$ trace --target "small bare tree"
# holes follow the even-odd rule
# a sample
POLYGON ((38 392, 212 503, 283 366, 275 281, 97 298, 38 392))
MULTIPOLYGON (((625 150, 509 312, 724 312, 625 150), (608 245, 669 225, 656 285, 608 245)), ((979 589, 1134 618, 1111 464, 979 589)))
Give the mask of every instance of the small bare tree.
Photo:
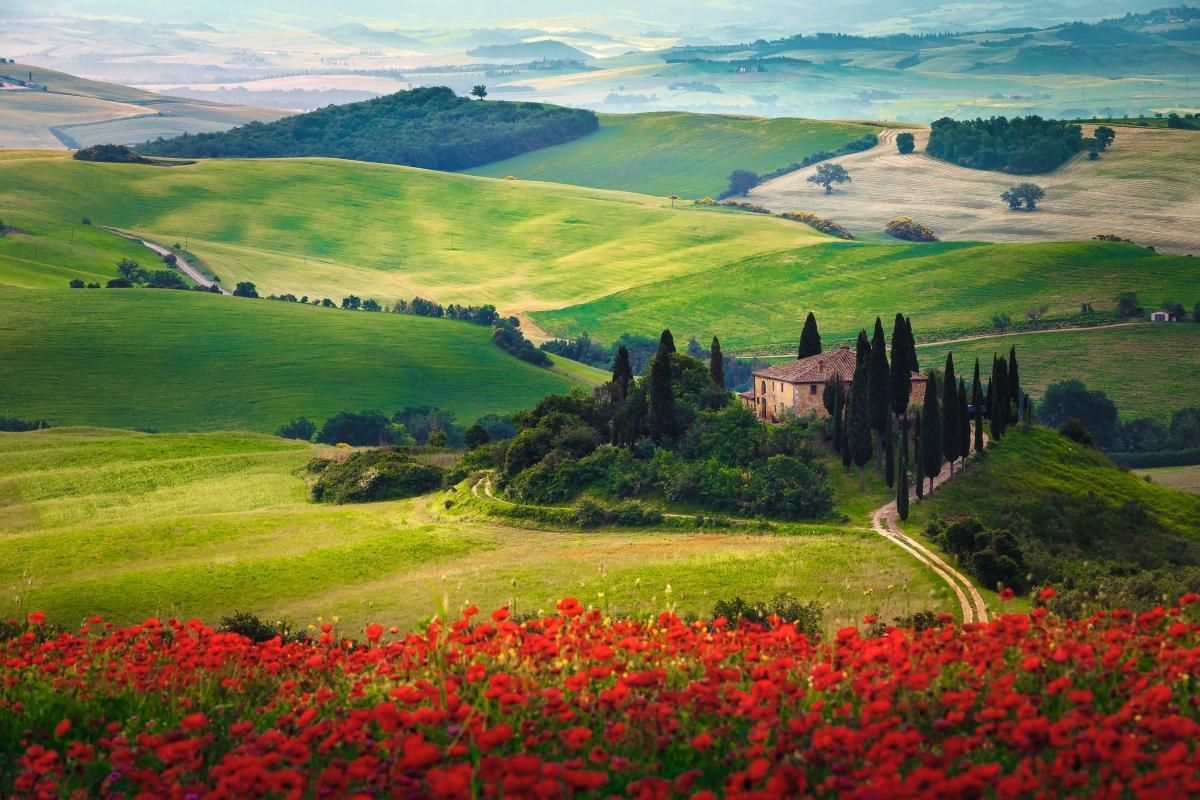
POLYGON ((1044 304, 1034 307, 1033 307, 1026 310, 1025 314, 1035 329, 1038 328, 1041 320, 1048 310, 1048 305, 1044 304))

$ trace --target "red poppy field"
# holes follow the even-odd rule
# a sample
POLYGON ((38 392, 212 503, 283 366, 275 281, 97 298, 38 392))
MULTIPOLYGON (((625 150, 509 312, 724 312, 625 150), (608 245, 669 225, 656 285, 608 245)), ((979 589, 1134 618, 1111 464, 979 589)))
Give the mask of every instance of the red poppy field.
POLYGON ((77 633, 54 633, 37 613, 0 647, 0 794, 19 797, 364 797, 434 798, 687 797, 1179 797, 1200 795, 1200 622, 1193 594, 1143 615, 1111 610, 1080 620, 1061 619, 1044 608, 959 627, 950 620, 919 633, 883 627, 870 618, 824 642, 812 642, 788 625, 736 626, 721 620, 688 624, 668 613, 653 621, 611 621, 567 598, 553 617, 516 624, 502 609, 483 621, 472 608, 456 621, 405 635, 377 624, 351 633, 326 626, 317 641, 257 643, 195 623, 151 620, 122 629, 95 619, 77 633))

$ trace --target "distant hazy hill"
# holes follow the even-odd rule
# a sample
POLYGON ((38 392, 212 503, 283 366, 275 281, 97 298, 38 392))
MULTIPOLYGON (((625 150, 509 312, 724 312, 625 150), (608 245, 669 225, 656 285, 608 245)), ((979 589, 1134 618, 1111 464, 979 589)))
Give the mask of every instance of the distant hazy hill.
POLYGON ((445 170, 465 169, 582 137, 599 127, 594 112, 533 103, 472 101, 458 96, 446 87, 416 89, 358 103, 329 107, 266 124, 250 124, 224 133, 191 135, 148 143, 141 149, 154 155, 190 157, 332 157, 445 170))
POLYGON ((572 60, 579 61, 588 60, 593 57, 583 51, 559 41, 551 40, 539 40, 537 41, 506 44, 484 45, 469 51, 467 55, 479 58, 510 59, 523 59, 572 60))

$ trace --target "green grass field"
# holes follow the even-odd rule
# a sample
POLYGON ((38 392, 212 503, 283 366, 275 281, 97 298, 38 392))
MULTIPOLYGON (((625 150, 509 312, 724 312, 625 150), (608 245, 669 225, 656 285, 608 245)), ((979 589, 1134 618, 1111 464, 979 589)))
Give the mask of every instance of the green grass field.
POLYGON ((405 626, 472 601, 487 609, 511 602, 517 612, 550 611, 558 598, 571 594, 616 614, 653 614, 672 606, 682 613, 708 614, 718 598, 766 599, 783 590, 826 605, 825 626, 832 631, 872 611, 890 617, 952 606, 946 589, 896 547, 863 529, 799 526, 777 535, 730 532, 587 532, 533 530, 509 526, 471 508, 464 489, 406 501, 335 507, 307 503, 305 482, 294 473, 319 448, 255 434, 142 434, 100 429, 51 429, 34 433, 0 434, 0 616, 44 608, 52 622, 70 625, 95 612, 126 623, 154 614, 197 616, 212 622, 236 609, 308 623, 339 614, 351 628, 376 619, 405 626), (468 507, 445 511, 446 498, 468 507))
POLYGON ((877 314, 890 321, 899 310, 912 318, 916 334, 926 338, 988 331, 994 314, 1006 313, 1019 320, 1026 309, 1045 303, 1051 315, 1077 314, 1081 302, 1092 302, 1097 310, 1114 308, 1117 294, 1133 289, 1148 300, 1171 296, 1200 297, 1200 273, 1194 259, 1154 255, 1131 245, 1092 241, 1039 244, 938 243, 901 245, 834 243, 792 251, 750 257, 724 267, 691 275, 685 281, 667 280, 635 287, 586 304, 531 314, 536 323, 551 333, 568 336, 588 330, 594 338, 609 342, 625 332, 644 334, 669 327, 679 342, 693 335, 702 342, 717 334, 726 350, 759 354, 792 352, 809 309, 815 312, 826 345, 854 338, 860 327, 869 327, 877 314))
POLYGON ((1010 347, 1016 347, 1023 388, 1038 398, 1050 383, 1071 378, 1082 380, 1089 388, 1102 390, 1116 403, 1123 418, 1154 417, 1166 422, 1176 409, 1196 403, 1196 391, 1200 384, 1200 325, 1185 323, 1171 324, 1144 324, 1054 332, 1023 334, 960 342, 953 345, 917 348, 923 367, 942 367, 947 349, 953 352, 957 370, 969 379, 975 358, 979 358, 985 378, 990 372, 992 354, 1007 354, 1010 347))
POLYGON ((407 405, 437 406, 455 411, 460 421, 469 424, 481 414, 530 407, 544 396, 599 381, 598 371, 572 366, 570 374, 534 367, 508 355, 491 343, 489 329, 464 323, 400 315, 347 312, 286 303, 168 290, 28 290, 0 287, 0 415, 48 420, 57 425, 97 425, 164 430, 273 430, 286 421, 304 415, 319 422, 339 410, 377 409, 389 414, 407 405))
POLYGON ((691 198, 715 196, 726 188, 729 174, 739 168, 763 174, 799 161, 813 152, 834 149, 879 129, 865 124, 786 118, 768 118, 679 112, 660 112, 639 114, 603 114, 599 131, 574 142, 547 148, 470 170, 471 174, 502 178, 511 175, 523 180, 538 180, 636 192, 660 196, 675 195, 691 198))
MULTIPOLYGON (((810 228, 783 220, 695 207, 672 207, 668 200, 640 195, 520 181, 500 181, 386 165, 330 160, 218 160, 173 167, 84 163, 62 158, 8 158, 0 161, 0 184, 6 187, 0 215, 7 223, 33 232, 39 240, 66 240, 81 218, 90 217, 95 224, 133 231, 168 244, 183 241, 213 268, 227 287, 241 280, 255 281, 261 294, 285 292, 339 298, 350 293, 387 301, 419 294, 444 302, 493 303, 509 312, 574 304, 650 281, 676 278, 758 253, 787 250, 826 239, 810 228)), ((14 260, 30 258, 27 240, 0 239, 0 282, 14 282, 7 275, 14 260)), ((89 268, 110 274, 111 263, 96 263, 89 268)))

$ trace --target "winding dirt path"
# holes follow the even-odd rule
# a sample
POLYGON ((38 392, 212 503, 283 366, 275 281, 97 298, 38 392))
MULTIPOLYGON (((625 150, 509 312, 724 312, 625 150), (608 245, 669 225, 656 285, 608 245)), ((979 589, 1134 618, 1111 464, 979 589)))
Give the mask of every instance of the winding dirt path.
MULTIPOLYGON (((894 500, 874 511, 872 518, 872 527, 874 531, 908 552, 931 569, 948 584, 958 599, 964 623, 988 621, 987 606, 974 584, 934 552, 901 531, 898 522, 897 504, 894 500)), ((946 464, 934 481, 935 488, 952 479, 950 465, 946 464)), ((915 499, 915 488, 909 496, 915 499)))
MULTIPOLYGON (((202 287, 210 288, 215 284, 182 257, 167 248, 150 241, 137 235, 111 228, 103 228, 114 234, 138 243, 162 257, 172 255, 176 256, 175 266, 192 280, 202 287)), ((231 293, 222 287, 217 287, 222 294, 228 295, 231 293)))

